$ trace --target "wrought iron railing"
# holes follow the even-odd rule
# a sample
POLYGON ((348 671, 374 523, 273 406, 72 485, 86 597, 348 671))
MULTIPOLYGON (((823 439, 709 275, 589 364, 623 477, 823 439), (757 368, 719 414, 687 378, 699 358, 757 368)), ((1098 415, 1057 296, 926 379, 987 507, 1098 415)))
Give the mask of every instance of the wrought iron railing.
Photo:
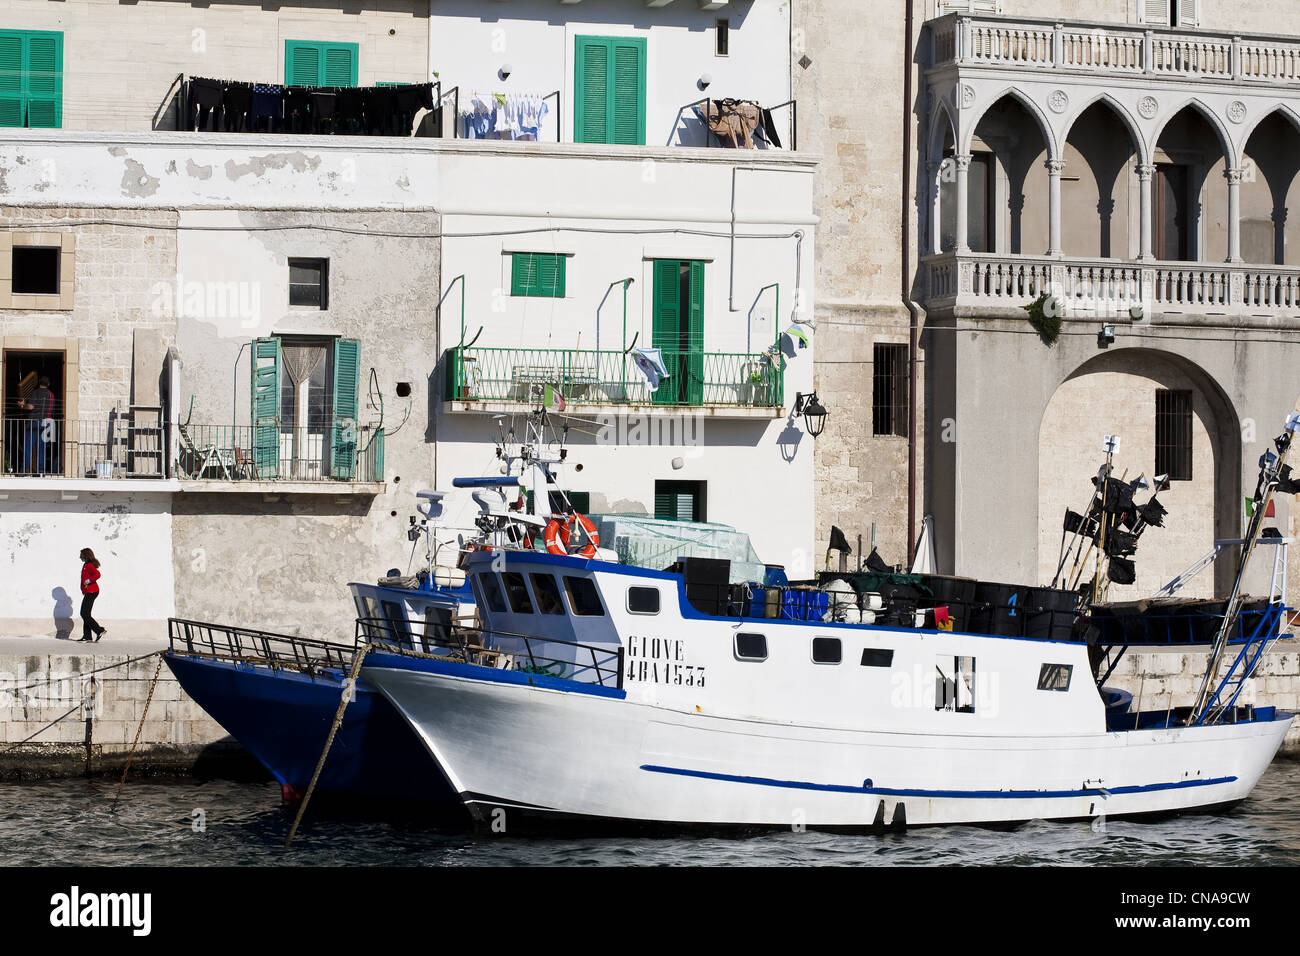
POLYGON ((568 680, 611 688, 623 688, 624 647, 591 645, 534 635, 517 634, 469 627, 448 628, 437 621, 424 622, 368 617, 356 619, 355 644, 368 643, 376 650, 445 660, 568 680))
POLYGON ((228 625, 173 618, 168 618, 169 645, 172 652, 261 665, 306 673, 316 673, 323 670, 346 671, 351 665, 355 652, 354 646, 228 625))
POLYGON ((178 425, 175 474, 183 479, 222 481, 339 481, 376 482, 384 480, 384 435, 382 429, 338 423, 326 428, 314 427, 296 428, 269 422, 256 425, 178 425))
POLYGON ((84 478, 166 477, 166 428, 133 428, 127 415, 94 420, 4 418, 0 423, 0 463, 3 473, 16 476, 84 478))
POLYGON ((615 351, 549 349, 455 348, 446 352, 446 400, 470 402, 493 401, 531 403, 542 397, 548 387, 562 396, 566 403, 593 405, 727 406, 763 408, 783 407, 783 361, 780 355, 662 350, 662 359, 669 373, 654 392, 630 355, 615 351))

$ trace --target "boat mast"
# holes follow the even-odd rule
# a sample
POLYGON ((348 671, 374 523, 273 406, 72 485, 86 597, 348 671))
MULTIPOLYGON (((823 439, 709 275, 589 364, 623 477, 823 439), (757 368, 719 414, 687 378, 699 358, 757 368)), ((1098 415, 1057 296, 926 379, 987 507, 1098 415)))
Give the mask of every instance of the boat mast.
POLYGON ((1205 674, 1187 722, 1190 726, 1202 719, 1208 702, 1211 687, 1225 651, 1229 634, 1240 609, 1245 574, 1259 538, 1267 510, 1286 464, 1295 431, 1300 428, 1300 413, 1294 412, 1287 417, 1284 433, 1274 440, 1278 454, 1267 451, 1259 458, 1260 474, 1253 502, 1254 509, 1244 540, 1243 549, 1230 597, 1212 647, 1205 674))

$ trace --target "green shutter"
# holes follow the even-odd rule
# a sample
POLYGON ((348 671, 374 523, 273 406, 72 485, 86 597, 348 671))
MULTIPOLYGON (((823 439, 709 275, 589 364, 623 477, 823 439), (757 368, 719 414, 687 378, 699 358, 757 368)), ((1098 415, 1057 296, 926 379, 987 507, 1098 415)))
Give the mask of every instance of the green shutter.
POLYGON ((565 294, 565 264, 566 256, 558 254, 528 253, 512 253, 511 296, 534 296, 563 298, 565 294))
POLYGON ((674 520, 676 516, 676 495, 671 493, 656 491, 654 496, 655 502, 655 518, 661 520, 674 520))
POLYGON ((372 462, 370 474, 366 476, 366 480, 377 482, 383 481, 385 476, 385 431, 381 428, 374 433, 370 449, 372 462))
POLYGON ((63 35, 59 32, 21 31, 0 31, 0 126, 42 128, 61 128, 63 35))
POLYGON ((0 126, 11 127, 21 127, 25 125, 24 99, 22 94, 24 85, 23 58, 24 39, 22 35, 11 31, 0 32, 0 126))
POLYGON ((700 261, 691 261, 689 269, 689 297, 685 348, 687 352, 684 371, 688 377, 686 385, 687 403, 693 406, 703 405, 704 341, 704 280, 705 264, 700 261))
POLYGON ((285 40, 285 84, 296 86, 312 86, 349 87, 358 85, 359 44, 292 40, 285 40))
POLYGON ((653 394, 653 403, 657 405, 669 405, 678 403, 679 384, 681 380, 679 361, 681 349, 680 262, 676 260, 654 260, 652 303, 652 346, 662 350, 662 359, 669 376, 653 394))
POLYGON ((278 475, 280 432, 280 344, 278 338, 260 338, 253 341, 251 353, 251 392, 250 411, 253 436, 253 459, 258 478, 273 478, 278 475))
POLYGON ((324 86, 347 87, 356 85, 358 73, 357 64, 357 44, 329 46, 324 50, 324 86))
POLYGON ((642 38, 615 38, 578 36, 575 45, 575 105, 574 142, 645 145, 646 61, 646 40, 642 38))
POLYGON ((356 468, 358 425, 358 389, 360 374, 360 346, 358 340, 340 339, 335 344, 333 415, 334 419, 331 434, 331 476, 340 480, 353 480, 356 468))
POLYGON ((613 45, 613 74, 614 78, 611 104, 612 142, 618 144, 645 145, 645 102, 646 98, 645 41, 641 40, 616 41, 613 45))

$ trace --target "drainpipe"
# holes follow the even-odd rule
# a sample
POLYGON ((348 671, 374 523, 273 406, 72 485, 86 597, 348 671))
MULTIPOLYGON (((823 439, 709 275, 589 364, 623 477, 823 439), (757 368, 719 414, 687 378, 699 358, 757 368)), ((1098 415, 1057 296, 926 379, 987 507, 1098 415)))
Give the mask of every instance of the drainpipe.
POLYGON ((912 122, 911 114, 913 99, 912 70, 913 0, 906 0, 905 19, 903 115, 903 139, 901 211, 901 292, 902 300, 909 313, 908 479, 907 517, 908 567, 914 562, 916 546, 916 499, 918 342, 919 324, 918 309, 911 296, 910 216, 911 204, 912 122))

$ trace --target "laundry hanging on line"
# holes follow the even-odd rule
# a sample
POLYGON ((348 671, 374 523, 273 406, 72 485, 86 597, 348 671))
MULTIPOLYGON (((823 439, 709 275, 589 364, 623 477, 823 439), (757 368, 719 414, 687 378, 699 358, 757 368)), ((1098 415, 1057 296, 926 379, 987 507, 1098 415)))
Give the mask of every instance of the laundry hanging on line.
POLYGON ((416 115, 423 109, 434 114, 433 130, 441 130, 441 110, 434 97, 434 82, 382 87, 315 87, 260 84, 192 76, 187 83, 187 107, 181 123, 186 130, 277 132, 332 134, 410 136, 416 115))
POLYGON ((645 377, 648 383, 649 389, 652 393, 656 392, 661 381, 671 377, 663 361, 661 348, 632 348, 629 353, 636 367, 645 377))
POLYGON ((548 102, 540 94, 508 93, 475 93, 470 97, 467 109, 462 110, 459 120, 463 136, 469 139, 537 140, 549 108, 548 102))

